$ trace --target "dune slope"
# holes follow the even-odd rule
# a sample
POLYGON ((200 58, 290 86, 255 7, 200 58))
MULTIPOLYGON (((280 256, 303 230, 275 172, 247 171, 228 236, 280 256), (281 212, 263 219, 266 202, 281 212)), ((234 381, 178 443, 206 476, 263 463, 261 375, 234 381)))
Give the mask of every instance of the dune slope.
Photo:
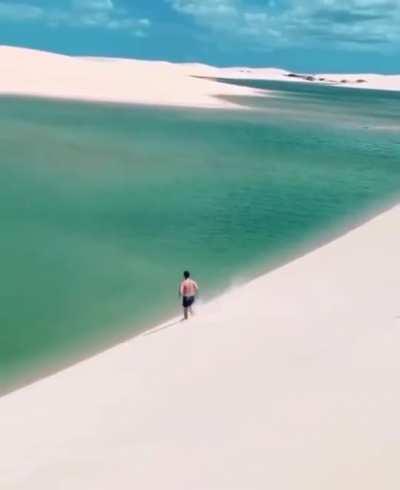
POLYGON ((3 398, 0 402, 0 486, 1 490, 38 489, 109 490, 115 488, 194 490, 280 490, 399 489, 398 457, 400 446, 400 394, 397 388, 400 369, 399 235, 400 207, 396 207, 339 239, 204 306, 194 320, 158 328, 78 365, 3 398))

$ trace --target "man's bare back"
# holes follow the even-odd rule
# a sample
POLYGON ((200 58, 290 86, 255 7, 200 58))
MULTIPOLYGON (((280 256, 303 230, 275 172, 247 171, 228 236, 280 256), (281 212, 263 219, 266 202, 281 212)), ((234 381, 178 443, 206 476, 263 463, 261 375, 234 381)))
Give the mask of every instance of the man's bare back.
POLYGON ((184 319, 187 320, 189 312, 193 315, 192 307, 195 301, 195 298, 199 290, 199 288, 197 284, 194 280, 190 278, 190 272, 185 270, 184 274, 184 278, 180 285, 180 294, 182 298, 182 303, 184 314, 184 319))

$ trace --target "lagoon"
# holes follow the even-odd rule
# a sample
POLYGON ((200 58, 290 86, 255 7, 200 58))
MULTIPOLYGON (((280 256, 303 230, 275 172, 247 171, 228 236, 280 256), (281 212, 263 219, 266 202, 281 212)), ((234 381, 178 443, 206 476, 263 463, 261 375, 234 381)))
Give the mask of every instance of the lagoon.
POLYGON ((4 97, 0 99, 0 175, 2 186, 0 213, 2 228, 0 263, 2 278, 0 289, 0 384, 2 388, 37 377, 45 366, 56 369, 62 360, 71 361, 130 336, 178 312, 177 286, 183 268, 191 269, 201 285, 203 301, 266 270, 272 269, 397 200, 400 188, 400 140, 397 128, 400 103, 398 94, 385 93, 385 104, 376 100, 382 95, 365 90, 359 103, 360 91, 342 91, 333 97, 328 87, 301 94, 290 83, 266 88, 275 95, 239 101, 258 110, 203 110, 96 104, 4 97))

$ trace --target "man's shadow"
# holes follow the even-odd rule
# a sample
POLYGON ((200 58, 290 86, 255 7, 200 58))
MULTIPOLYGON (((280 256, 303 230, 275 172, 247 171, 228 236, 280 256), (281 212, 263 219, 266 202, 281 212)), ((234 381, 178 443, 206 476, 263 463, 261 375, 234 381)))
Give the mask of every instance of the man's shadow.
POLYGON ((183 322, 184 320, 185 319, 180 319, 178 320, 174 320, 174 321, 160 327, 150 330, 149 331, 142 334, 144 336, 152 335, 158 333, 163 330, 171 328, 183 322))

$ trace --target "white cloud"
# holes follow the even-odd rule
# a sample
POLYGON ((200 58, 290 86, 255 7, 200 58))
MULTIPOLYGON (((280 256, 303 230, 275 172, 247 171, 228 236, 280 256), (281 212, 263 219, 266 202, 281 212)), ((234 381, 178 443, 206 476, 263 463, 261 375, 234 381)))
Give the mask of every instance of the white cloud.
POLYGON ((255 47, 263 49, 270 47, 281 47, 297 45, 332 45, 344 48, 378 49, 384 45, 387 48, 400 47, 400 0, 283 0, 279 2, 254 0, 251 3, 245 0, 166 0, 176 11, 193 17, 197 23, 207 27, 219 34, 223 33, 232 38, 238 38, 243 42, 251 43, 255 47))
POLYGON ((72 4, 75 9, 89 10, 100 11, 110 11, 114 9, 114 4, 112 0, 73 0, 72 4))
POLYGON ((29 3, 12 2, 4 2, 0 1, 0 21, 19 22, 40 22, 52 26, 66 25, 74 27, 101 28, 111 30, 121 30, 129 32, 138 37, 145 37, 151 25, 150 19, 144 18, 135 18, 123 9, 119 8, 113 0, 71 0, 69 8, 64 9, 54 8, 42 8, 29 3))
POLYGON ((238 12, 237 6, 235 4, 232 0, 204 0, 200 1, 194 0, 172 0, 172 4, 175 9, 179 11, 199 17, 207 18, 217 16, 228 16, 232 15, 236 16, 238 12))
POLYGON ((42 8, 28 4, 24 3, 18 3, 0 2, 0 18, 6 20, 10 21, 27 20, 38 20, 44 17, 44 12, 42 8))

